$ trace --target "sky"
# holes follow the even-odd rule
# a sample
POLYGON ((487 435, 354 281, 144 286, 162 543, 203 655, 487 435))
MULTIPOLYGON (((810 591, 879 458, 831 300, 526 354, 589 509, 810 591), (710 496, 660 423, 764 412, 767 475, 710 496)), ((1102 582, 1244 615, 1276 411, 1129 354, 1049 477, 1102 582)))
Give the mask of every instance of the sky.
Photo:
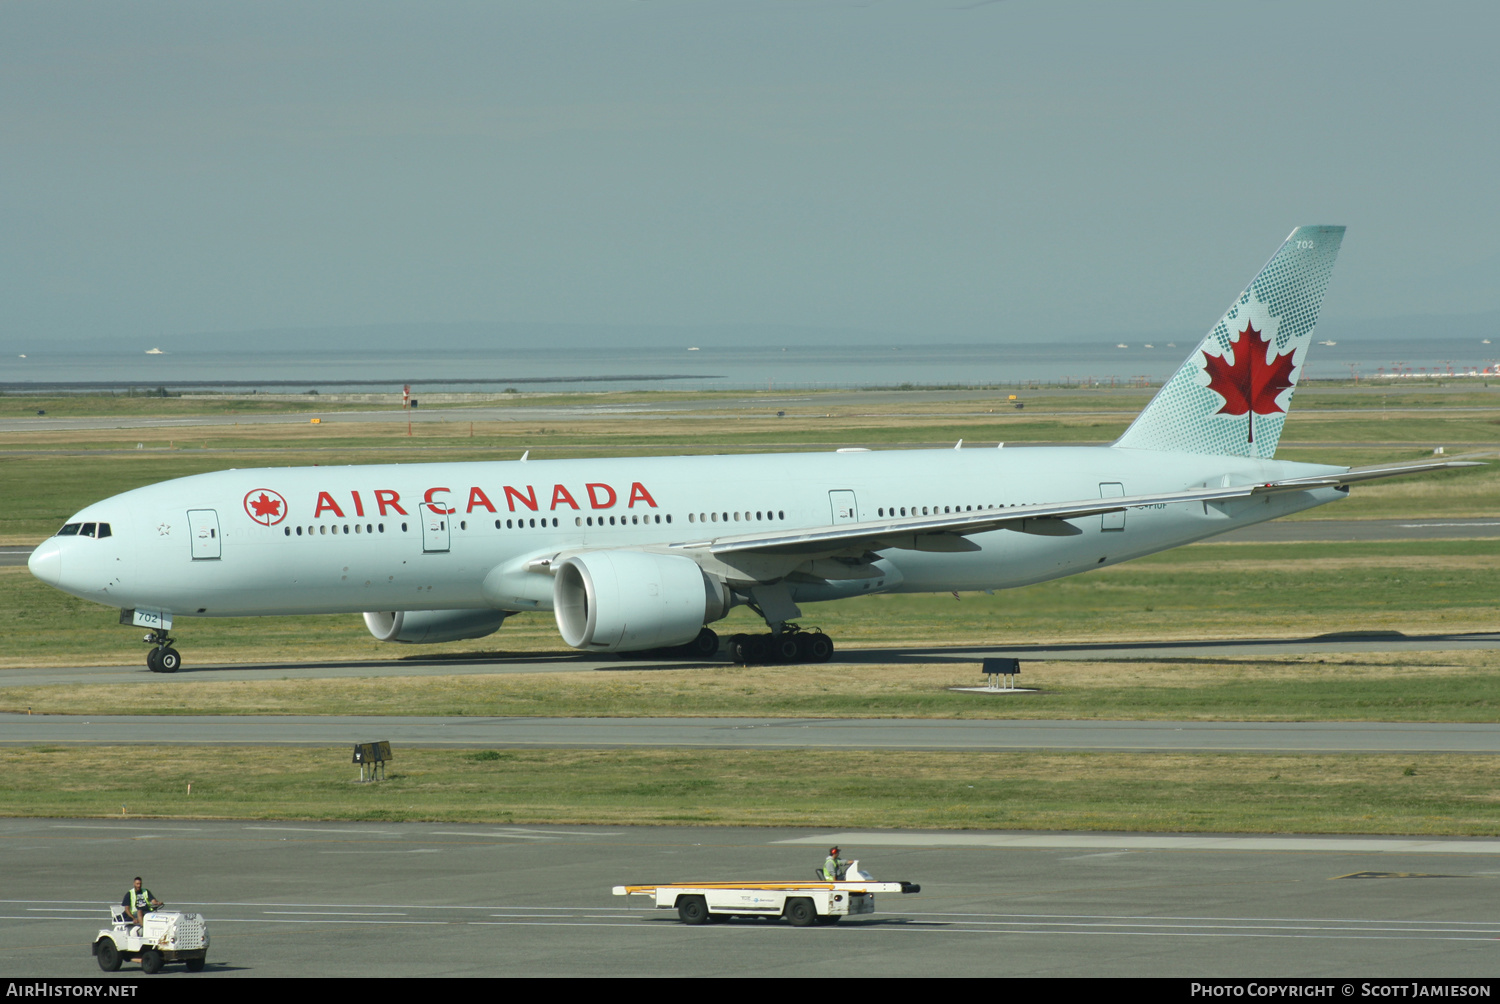
POLYGON ((770 2, 312 3, 8 2, 0 6, 0 344, 40 349, 84 340, 132 348, 169 337, 230 346, 242 332, 302 328, 330 348, 369 326, 497 325, 516 333, 547 326, 649 341, 670 333, 790 331, 811 339, 1030 342, 1138 331, 1205 331, 1296 224, 1337 223, 1349 226, 1323 317, 1343 323, 1500 310, 1500 59, 1500 5, 1489 3, 1277 2, 770 2))

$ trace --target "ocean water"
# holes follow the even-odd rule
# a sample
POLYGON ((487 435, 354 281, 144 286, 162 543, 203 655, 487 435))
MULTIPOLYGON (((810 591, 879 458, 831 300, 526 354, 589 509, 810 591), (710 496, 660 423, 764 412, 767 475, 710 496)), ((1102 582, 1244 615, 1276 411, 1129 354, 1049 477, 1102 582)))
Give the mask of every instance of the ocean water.
MULTIPOLYGON (((1162 382, 1178 368, 1195 343, 1133 342, 904 346, 893 345, 688 347, 603 349, 541 348, 485 352, 465 350, 239 353, 204 350, 161 354, 84 352, 34 353, 0 360, 0 392, 19 393, 66 389, 124 390, 138 388, 261 390, 265 392, 398 391, 408 383, 414 392, 445 390, 474 392, 639 389, 803 389, 878 387, 1162 382)), ((1311 347, 1305 375, 1313 379, 1379 378, 1394 371, 1417 375, 1496 370, 1500 346, 1472 338, 1344 341, 1311 347)))

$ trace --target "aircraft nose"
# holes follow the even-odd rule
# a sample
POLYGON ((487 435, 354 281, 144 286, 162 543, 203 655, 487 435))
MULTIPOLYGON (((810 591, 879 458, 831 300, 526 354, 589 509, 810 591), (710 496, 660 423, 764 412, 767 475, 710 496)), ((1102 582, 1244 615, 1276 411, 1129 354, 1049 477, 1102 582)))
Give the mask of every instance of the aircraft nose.
POLYGON ((32 574, 43 582, 56 586, 60 585, 62 577, 61 572, 62 557, 60 545, 54 540, 47 540, 33 551, 28 561, 28 566, 32 574))

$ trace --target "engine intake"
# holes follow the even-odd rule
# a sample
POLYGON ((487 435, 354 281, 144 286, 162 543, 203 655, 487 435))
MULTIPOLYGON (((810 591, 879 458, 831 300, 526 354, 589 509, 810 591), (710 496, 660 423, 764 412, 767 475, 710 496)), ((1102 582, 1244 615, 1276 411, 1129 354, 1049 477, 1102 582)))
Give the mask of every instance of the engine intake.
POLYGON ((407 643, 435 643, 483 637, 493 633, 500 628, 507 614, 502 611, 485 609, 481 610, 445 610, 423 611, 367 612, 363 615, 367 626, 373 636, 381 641, 407 643))
POLYGON ((682 556, 634 551, 596 551, 570 557, 557 566, 553 586, 555 619, 564 642, 575 648, 596 651, 637 651, 686 643, 696 637, 704 624, 722 618, 733 604, 728 587, 708 578, 694 561, 682 556))

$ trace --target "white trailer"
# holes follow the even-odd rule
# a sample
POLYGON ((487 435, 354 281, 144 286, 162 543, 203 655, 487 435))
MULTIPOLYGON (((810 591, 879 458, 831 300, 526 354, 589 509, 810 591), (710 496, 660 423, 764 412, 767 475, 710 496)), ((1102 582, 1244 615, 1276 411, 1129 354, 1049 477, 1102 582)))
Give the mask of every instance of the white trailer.
POLYGON ((731 916, 784 918, 796 927, 837 923, 843 916, 874 913, 876 893, 919 893, 921 887, 914 883, 847 879, 842 881, 703 882, 615 886, 612 893, 618 896, 637 895, 654 897, 657 909, 676 909, 682 922, 694 925, 728 920, 731 916))

